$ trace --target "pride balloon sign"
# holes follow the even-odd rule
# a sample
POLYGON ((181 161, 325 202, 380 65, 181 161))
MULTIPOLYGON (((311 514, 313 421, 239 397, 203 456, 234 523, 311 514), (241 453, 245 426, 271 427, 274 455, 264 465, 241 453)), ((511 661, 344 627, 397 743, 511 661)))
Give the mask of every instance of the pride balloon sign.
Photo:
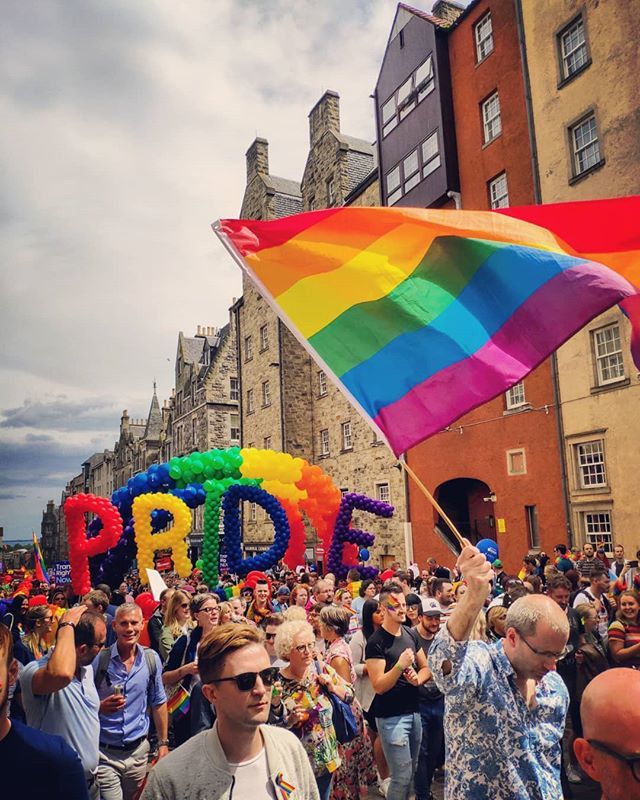
MULTIPOLYGON (((171 548, 175 569, 184 578, 191 570, 186 541, 191 525, 191 510, 204 504, 203 579, 212 587, 218 582, 221 511, 225 537, 224 546, 230 568, 240 575, 274 566, 282 557, 291 569, 303 562, 305 549, 305 517, 315 529, 333 564, 357 559, 359 545, 372 545, 374 536, 361 531, 350 531, 350 517, 354 507, 385 517, 392 516, 393 506, 352 494, 344 499, 330 477, 319 467, 280 451, 234 448, 193 453, 150 468, 132 478, 112 494, 111 503, 103 498, 93 498, 97 506, 81 508, 82 527, 72 542, 71 529, 69 540, 72 581, 76 563, 76 583, 84 586, 88 579, 88 557, 104 553, 96 579, 117 586, 134 557, 138 558, 141 580, 146 581, 145 567, 153 567, 154 552, 171 548), (274 525, 274 543, 268 551, 247 559, 242 558, 239 504, 244 500, 262 505, 274 525), (84 527, 84 511, 96 513, 100 517, 84 527)), ((72 496, 65 504, 66 519, 77 519, 77 504, 72 496)), ((376 575, 375 567, 361 567, 363 578, 376 575)))

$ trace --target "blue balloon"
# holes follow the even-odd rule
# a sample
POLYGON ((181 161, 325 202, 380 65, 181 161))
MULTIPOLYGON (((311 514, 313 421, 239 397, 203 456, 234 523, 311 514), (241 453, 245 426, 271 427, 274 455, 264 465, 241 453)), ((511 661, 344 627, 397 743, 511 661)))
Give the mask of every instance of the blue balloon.
POLYGON ((479 541, 476 545, 478 549, 487 559, 492 564, 499 556, 499 551, 497 543, 491 539, 487 538, 479 541))
POLYGON ((366 548, 362 548, 359 553, 359 556, 362 561, 368 561, 370 557, 370 553, 369 552, 366 548))

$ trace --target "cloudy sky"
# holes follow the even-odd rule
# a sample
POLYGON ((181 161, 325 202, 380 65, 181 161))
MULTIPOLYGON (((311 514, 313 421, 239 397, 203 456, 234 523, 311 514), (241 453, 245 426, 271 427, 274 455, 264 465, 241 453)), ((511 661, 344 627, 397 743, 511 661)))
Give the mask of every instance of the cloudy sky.
MULTIPOLYGON (((4 4, 0 40, 0 170, 0 231, 2 295, 0 354, 0 520, 6 539, 25 538, 38 528, 47 499, 59 500, 61 491, 88 455, 114 444, 122 408, 135 417, 146 416, 155 378, 161 403, 171 392, 178 330, 193 335, 197 324, 224 325, 232 299, 240 293, 240 275, 209 229, 213 219, 238 215, 245 181, 245 151, 257 134, 270 140, 270 172, 299 181, 308 149, 307 112, 327 88, 340 92, 342 131, 373 141, 374 133, 371 94, 394 14, 396 0, 92 0, 10 0, 4 4)), ((432 0, 417 0, 416 5, 428 11, 432 0)))

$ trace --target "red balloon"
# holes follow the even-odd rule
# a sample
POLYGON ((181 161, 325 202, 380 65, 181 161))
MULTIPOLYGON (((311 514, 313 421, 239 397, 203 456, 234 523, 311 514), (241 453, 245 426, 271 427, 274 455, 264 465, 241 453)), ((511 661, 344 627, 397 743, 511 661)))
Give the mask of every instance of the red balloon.
POLYGON ((144 619, 148 620, 153 614, 160 604, 159 601, 155 600, 150 592, 145 592, 140 594, 135 598, 135 602, 142 610, 144 619))

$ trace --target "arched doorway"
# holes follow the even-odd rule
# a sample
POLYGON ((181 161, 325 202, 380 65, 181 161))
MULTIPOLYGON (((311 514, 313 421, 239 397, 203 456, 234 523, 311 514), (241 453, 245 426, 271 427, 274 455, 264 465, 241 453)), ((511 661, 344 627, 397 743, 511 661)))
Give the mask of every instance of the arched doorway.
MULTIPOLYGON (((493 504, 490 499, 491 491, 487 484, 477 479, 471 478, 456 478, 443 483, 436 489, 435 496, 438 502, 462 535, 474 544, 484 538, 495 538, 495 521, 493 504)), ((438 516, 438 523, 441 527, 446 529, 446 523, 438 516)))

